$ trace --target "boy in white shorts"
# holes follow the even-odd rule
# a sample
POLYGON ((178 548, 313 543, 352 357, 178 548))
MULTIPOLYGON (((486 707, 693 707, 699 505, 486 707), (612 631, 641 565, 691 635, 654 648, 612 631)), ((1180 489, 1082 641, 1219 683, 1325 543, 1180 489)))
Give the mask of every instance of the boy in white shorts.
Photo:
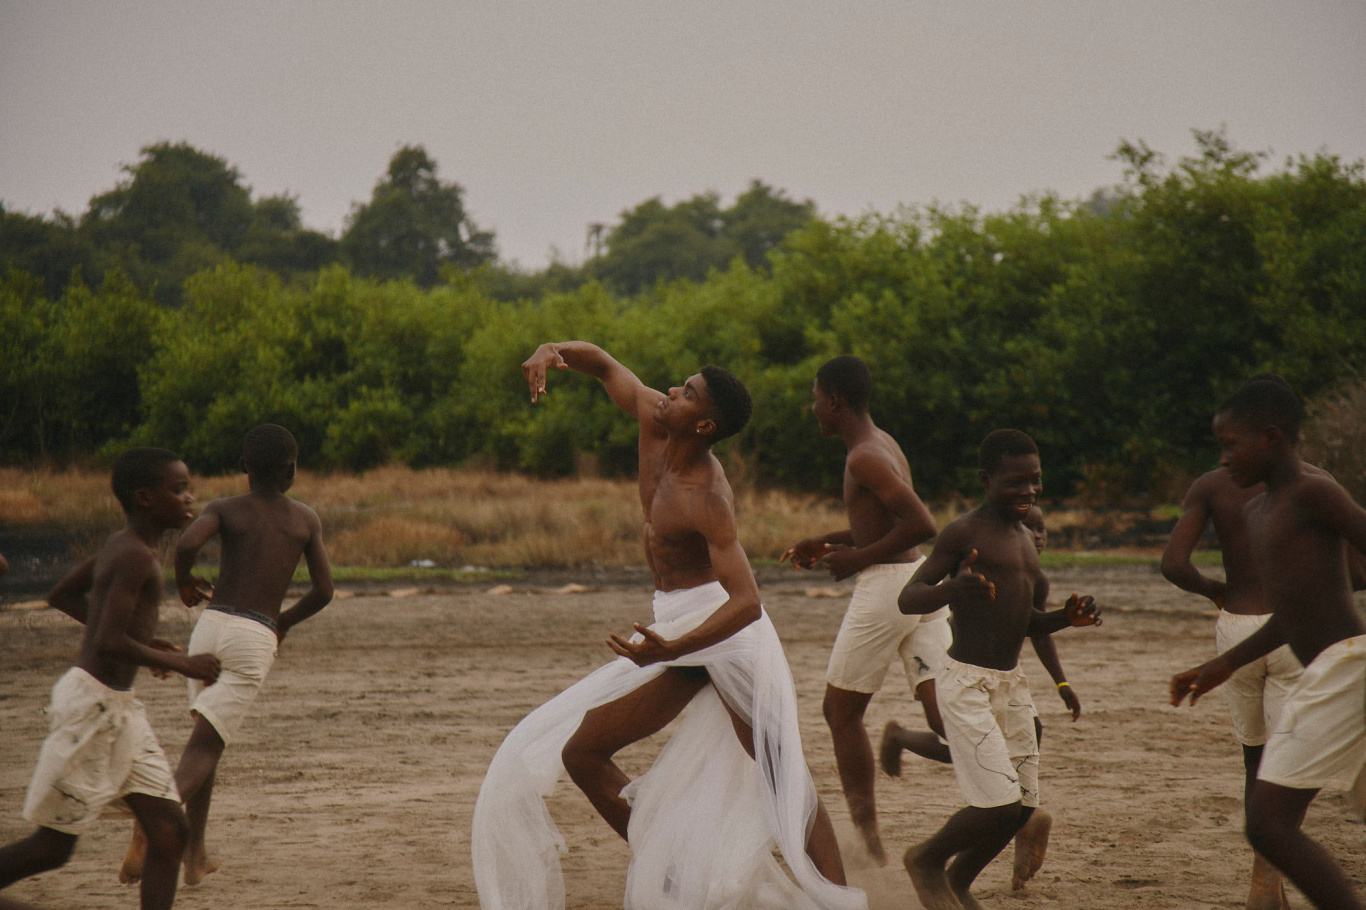
POLYGON ((827 674, 824 714, 832 734, 836 761, 852 819, 870 854, 879 865, 887 861, 877 824, 874 796, 874 754, 864 723, 866 709, 892 662, 900 658, 916 698, 922 702, 928 724, 938 733, 943 733, 935 698, 934 676, 950 640, 946 609, 927 617, 901 615, 895 599, 922 560, 918 547, 937 532, 934 519, 913 489, 908 461, 895 439, 874 424, 868 409, 872 386, 870 371, 861 359, 847 355, 834 358, 821 366, 814 381, 812 411, 824 436, 839 435, 847 447, 842 493, 850 522, 847 529, 809 537, 788 548, 779 558, 801 568, 811 568, 819 561, 837 581, 858 574, 857 583, 834 645, 827 674))
POLYGON ((1049 634, 1069 626, 1099 625, 1099 613, 1091 597, 1070 596, 1064 609, 1043 613, 1048 591, 1031 534, 1022 524, 1042 489, 1042 474, 1037 446, 1019 430, 996 430, 982 442, 979 477, 986 489, 983 504, 948 525, 939 535, 933 551, 900 595, 899 608, 908 614, 930 614, 948 604, 954 615, 953 643, 935 685, 955 772, 968 806, 954 814, 933 837, 907 851, 903 860, 925 910, 957 910, 978 905, 970 890, 975 879, 1023 827, 1039 804, 1037 744, 1034 707, 1018 658, 1026 637, 1049 634))
MULTIPOLYGON (((243 445, 242 468, 249 475, 249 493, 212 501, 180 537, 176 549, 176 578, 181 599, 188 607, 213 598, 198 620, 189 642, 189 654, 214 653, 223 665, 218 684, 205 688, 190 681, 189 693, 195 724, 175 774, 189 824, 189 841, 184 856, 184 883, 194 886, 220 865, 209 859, 204 837, 216 770, 225 747, 234 738, 273 664, 278 644, 292 627, 323 609, 333 596, 331 572, 318 517, 311 508, 285 495, 296 475, 297 443, 286 428, 266 423, 247 432, 243 445), (216 535, 221 540, 220 569, 216 587, 193 575, 196 558, 203 546, 216 535), (299 558, 304 558, 311 578, 311 588, 288 610, 280 611, 299 558)), ((136 830, 120 872, 120 881, 136 880, 142 873, 144 846, 140 830, 136 830)))
POLYGON ((1305 668, 1286 699, 1270 733, 1247 804, 1247 835, 1251 845, 1320 908, 1362 907, 1341 867, 1301 829, 1309 804, 1323 787, 1349 788, 1366 763, 1366 627, 1352 600, 1347 546, 1366 552, 1366 513, 1329 475, 1306 469, 1296 452, 1303 405, 1287 385, 1267 380, 1253 380, 1234 393, 1215 415, 1212 431, 1221 448, 1221 465, 1233 483, 1244 489, 1265 483, 1265 492, 1253 498, 1244 510, 1252 558, 1262 567, 1261 583, 1273 616, 1256 632, 1218 657, 1172 678, 1170 696, 1176 706, 1189 694, 1192 704, 1205 692, 1229 680, 1235 671, 1286 644, 1305 668))
POLYGON ((98 555, 77 567, 49 594, 49 604, 86 625, 77 662, 53 687, 50 733, 42 748, 25 802, 24 817, 39 826, 33 835, 0 849, 0 890, 17 880, 65 865, 77 841, 106 809, 128 809, 146 830, 149 844, 140 901, 144 910, 164 910, 173 906, 187 826, 167 760, 131 687, 139 665, 179 673, 211 684, 218 677, 219 661, 211 654, 185 656, 155 637, 163 585, 158 551, 165 531, 185 526, 193 517, 188 468, 175 455, 163 449, 134 448, 121 455, 114 467, 111 486, 127 517, 127 525, 107 540, 98 555))

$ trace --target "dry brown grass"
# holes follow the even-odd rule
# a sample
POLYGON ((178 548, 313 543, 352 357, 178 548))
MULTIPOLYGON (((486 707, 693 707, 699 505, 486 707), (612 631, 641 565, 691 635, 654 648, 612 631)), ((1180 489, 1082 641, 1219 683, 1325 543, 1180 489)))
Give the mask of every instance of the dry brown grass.
MULTIPOLYGON (((544 481, 517 475, 437 468, 418 470, 392 465, 359 475, 301 472, 290 494, 315 508, 322 519, 332 561, 339 566, 390 567, 428 559, 442 566, 528 567, 633 566, 642 564, 641 509, 637 485, 633 481, 590 478, 544 481)), ((81 539, 96 539, 122 523, 122 514, 108 487, 108 475, 100 472, 0 469, 0 526, 59 529, 81 539)), ((841 527, 845 521, 839 501, 826 497, 753 490, 736 493, 741 539, 753 559, 773 559, 788 545, 809 534, 841 527)), ((246 477, 240 475, 195 478, 195 493, 201 502, 246 491, 246 477)))

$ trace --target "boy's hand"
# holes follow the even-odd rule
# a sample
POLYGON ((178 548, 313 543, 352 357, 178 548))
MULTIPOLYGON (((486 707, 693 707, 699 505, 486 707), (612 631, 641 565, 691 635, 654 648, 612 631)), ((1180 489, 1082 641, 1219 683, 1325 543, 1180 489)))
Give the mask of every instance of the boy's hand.
POLYGON ((199 679, 210 685, 217 681, 221 668, 219 659, 215 655, 206 652, 193 655, 185 658, 182 674, 189 678, 199 679))
POLYGON ((639 666, 646 666, 650 664, 671 659, 675 656, 667 641, 655 632, 639 623, 633 623, 634 631, 642 637, 641 641, 637 642, 623 638, 615 633, 611 633, 606 643, 616 654, 629 658, 639 666))
POLYGON ((983 575, 972 570, 972 566, 978 556, 978 552, 974 547, 960 565, 954 576, 953 581, 965 598, 995 600, 995 590, 994 583, 987 581, 983 575))
POLYGON ((187 607, 193 607, 202 602, 211 601, 214 590, 214 585, 205 579, 198 576, 191 576, 190 583, 179 586, 178 591, 183 604, 187 607))
POLYGON ((860 563, 862 558, 858 556, 858 549, 842 544, 827 544, 825 552, 818 560, 827 568, 834 580, 839 581, 850 577, 858 573, 863 567, 860 563))
POLYGON ((1064 703, 1071 713, 1073 723, 1081 716, 1081 704, 1077 696, 1069 684, 1059 684, 1058 692, 1064 703))
POLYGON ((1065 607, 1070 625, 1076 627, 1093 625, 1098 626, 1102 625, 1099 608, 1095 603, 1094 599, 1091 595, 1082 596, 1072 593, 1066 602, 1065 607))
POLYGON ((548 369, 552 367, 559 370, 567 370, 568 366, 561 355, 549 344, 541 344, 530 358, 522 364, 522 371, 529 384, 532 404, 536 402, 541 395, 546 395, 546 380, 548 369))
POLYGON ((820 558, 826 553, 828 546, 821 537, 811 537, 803 540, 789 547, 781 554, 779 559, 780 563, 790 561, 793 566, 800 569, 811 569, 820 558))
POLYGON ((1190 695, 1190 705, 1194 705, 1200 696, 1226 681, 1232 675, 1227 663, 1221 655, 1197 667, 1174 676, 1170 685, 1170 704, 1178 707, 1186 695, 1190 695))
MULTIPOLYGON (((180 652, 183 650, 178 646, 163 639, 155 638, 149 642, 149 646, 155 649, 171 652, 180 652)), ((155 667, 148 667, 149 673, 155 678, 161 680, 167 679, 172 675, 172 671, 163 668, 155 667)))

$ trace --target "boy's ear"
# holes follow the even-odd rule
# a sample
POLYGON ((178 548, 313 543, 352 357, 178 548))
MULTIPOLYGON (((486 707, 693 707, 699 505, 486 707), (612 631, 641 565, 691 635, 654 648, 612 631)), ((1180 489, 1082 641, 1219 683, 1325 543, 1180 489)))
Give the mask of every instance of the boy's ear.
POLYGON ((1268 446, 1273 448, 1279 446, 1286 441, 1286 437, 1281 428, 1273 424, 1265 427, 1262 431, 1262 436, 1264 441, 1268 446))
POLYGON ((139 488, 133 493, 134 503, 140 508, 148 508, 151 503, 152 491, 144 488, 139 488))
POLYGON ((702 435, 711 436, 717 432, 718 426, 715 419, 709 417, 699 420, 696 426, 698 434, 702 435))
POLYGON ((989 486, 990 473, 984 469, 979 469, 978 474, 978 478, 983 487, 989 486))

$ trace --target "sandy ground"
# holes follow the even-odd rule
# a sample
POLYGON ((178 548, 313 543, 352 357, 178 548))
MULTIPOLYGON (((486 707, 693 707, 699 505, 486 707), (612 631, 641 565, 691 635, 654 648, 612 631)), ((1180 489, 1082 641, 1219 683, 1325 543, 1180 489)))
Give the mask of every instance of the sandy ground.
MULTIPOLYGON (((634 585, 560 595, 545 587, 492 596, 486 588, 340 599, 287 640, 253 719, 227 752, 218 777, 209 836, 223 869, 178 897, 181 908, 470 908, 478 905, 470 871, 469 824, 475 796, 492 751, 520 716, 610 657, 601 639, 649 615, 649 591, 634 585)), ((1221 698, 1212 695, 1193 710, 1165 705, 1170 674, 1204 659, 1212 649, 1213 621, 1203 602, 1168 587, 1152 569, 1138 567, 1053 572, 1054 593, 1091 592, 1109 612, 1102 628, 1060 632, 1059 651, 1085 709, 1073 724, 1028 647, 1024 658, 1045 723, 1042 800, 1056 818, 1048 862, 1024 891, 1011 893, 1008 859, 997 859, 978 882, 985 905, 1010 908, 1241 908, 1251 857, 1241 833, 1241 763, 1221 698)), ((808 763, 842 836, 852 881, 867 888, 874 908, 918 906, 899 864, 874 870, 855 848, 820 709, 825 661, 845 604, 843 597, 808 596, 808 588, 848 591, 814 575, 786 575, 765 586, 766 604, 783 639, 796 678, 808 763)), ((6 842, 30 833, 20 815, 25 787, 46 729, 43 710, 51 685, 72 661, 80 629, 59 613, 0 611, 0 838, 6 842)), ((550 807, 571 845, 564 860, 569 908, 620 908, 629 851, 566 781, 550 807)), ((129 823, 113 817, 80 843, 68 867, 12 886, 4 895, 45 906, 92 909, 137 906, 136 892, 115 881, 129 823)), ((878 798, 885 840, 894 854, 930 835, 961 803, 951 769, 908 757, 902 779, 878 778, 878 798)), ((1348 819, 1343 796, 1324 794, 1312 808, 1307 823, 1366 892, 1366 829, 1348 819)), ((169 756, 175 761, 189 731, 183 684, 142 678, 138 687, 169 756)), ((892 685, 872 701, 867 721, 875 736, 889 717, 925 726, 904 685, 892 685)), ((169 603, 163 611, 166 638, 187 640, 192 615, 169 603)), ((622 754, 628 774, 645 767, 663 740, 659 736, 622 754)))

